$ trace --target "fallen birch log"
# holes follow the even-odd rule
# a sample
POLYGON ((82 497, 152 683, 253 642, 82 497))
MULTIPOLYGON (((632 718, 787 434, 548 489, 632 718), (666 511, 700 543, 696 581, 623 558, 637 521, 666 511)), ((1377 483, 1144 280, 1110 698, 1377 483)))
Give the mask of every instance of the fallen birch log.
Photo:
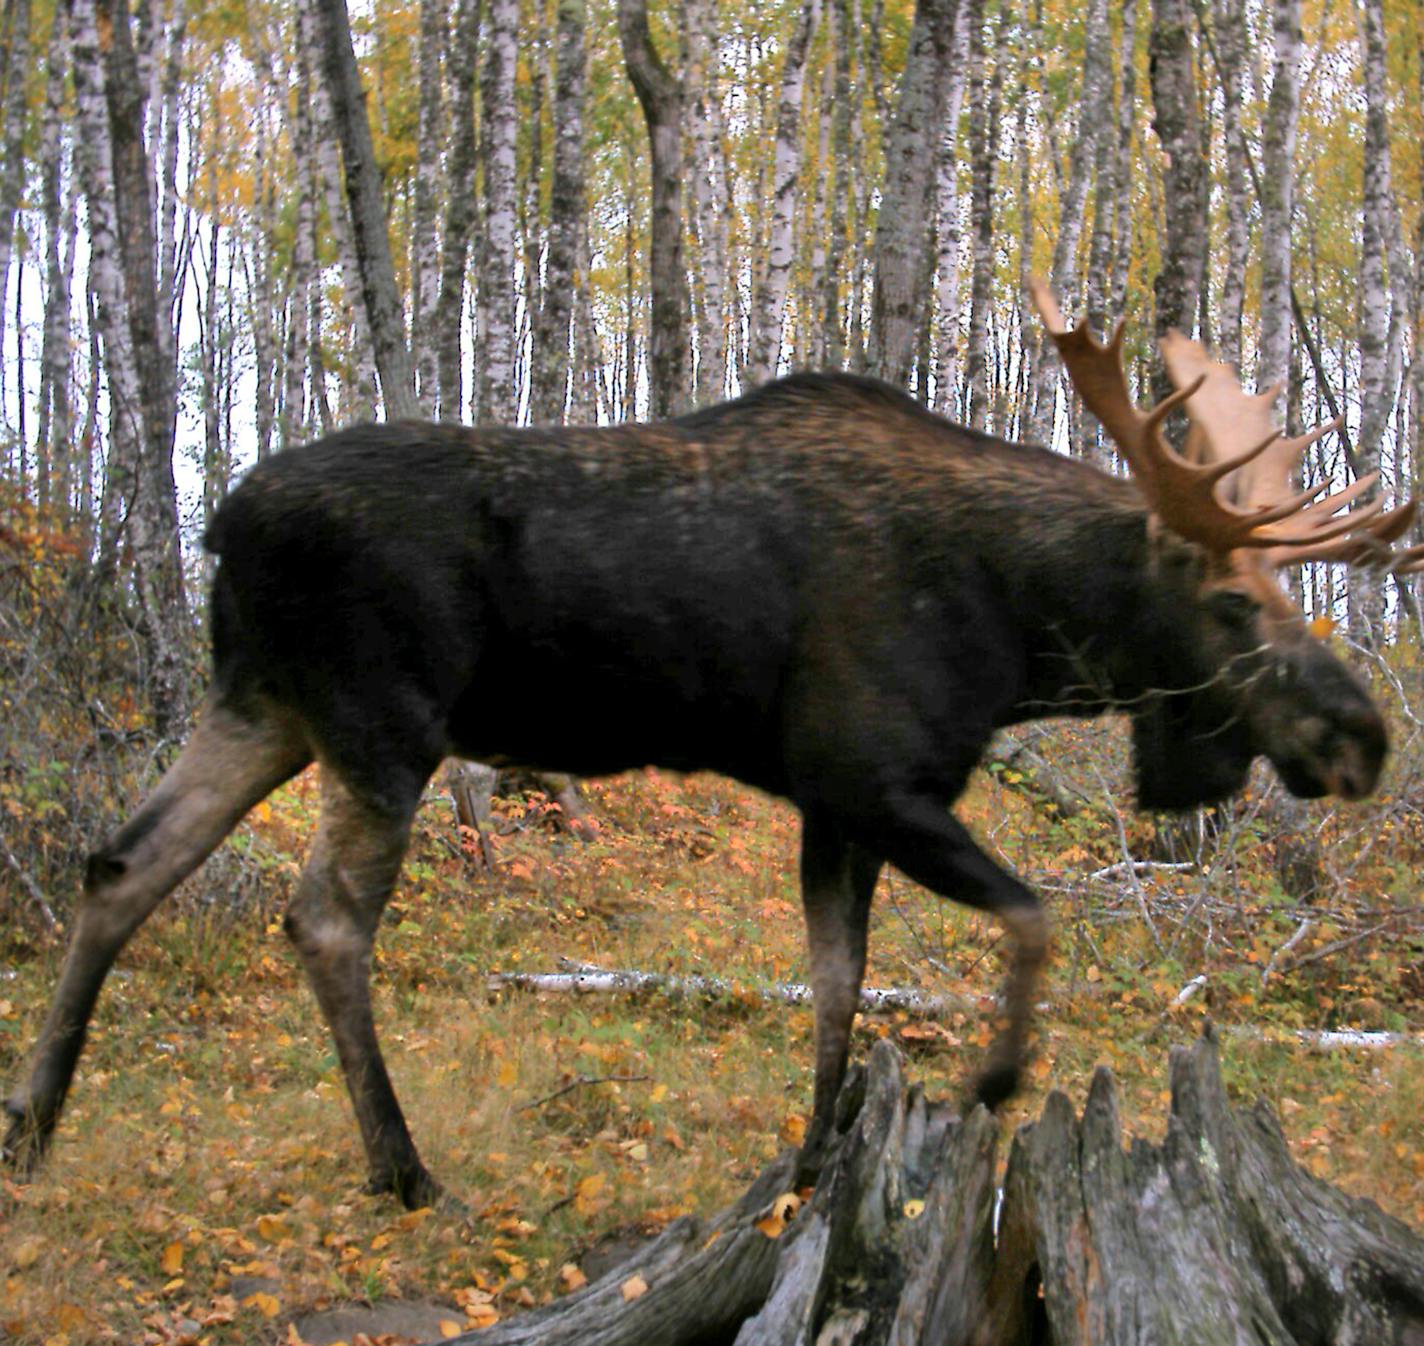
POLYGON ((1171 1053, 1172 1100, 1166 1140, 1123 1148, 1112 1075, 1098 1070, 1081 1120, 1061 1093, 1050 1096, 1039 1122, 1021 1128, 1013 1142, 1002 1197, 995 1189, 998 1126, 982 1108, 962 1120, 903 1081, 901 1057, 885 1040, 851 1073, 838 1105, 837 1134, 815 1193, 803 1205, 788 1191, 795 1155, 785 1153, 762 1172, 740 1201, 712 1219, 684 1218, 589 1287, 556 1303, 456 1340, 475 1346, 1092 1346, 1299 1346, 1318 1343, 1412 1346, 1424 1341, 1424 1239, 1367 1201, 1349 1197, 1294 1165, 1277 1121, 1262 1103, 1247 1111, 1230 1106, 1221 1082, 1215 1038, 1171 1053))
MULTIPOLYGON (((486 988, 492 992, 510 989, 572 994, 635 994, 653 992, 676 998, 711 1000, 744 1000, 810 1006, 812 999, 811 986, 799 983, 746 984, 711 976, 662 974, 633 970, 609 970, 586 964, 567 962, 563 971, 552 973, 518 972, 493 972, 486 974, 486 988)), ((903 1011, 928 1019, 955 1013, 978 1013, 982 1003, 971 997, 931 994, 912 988, 861 988, 860 1005, 868 1011, 903 1011)))

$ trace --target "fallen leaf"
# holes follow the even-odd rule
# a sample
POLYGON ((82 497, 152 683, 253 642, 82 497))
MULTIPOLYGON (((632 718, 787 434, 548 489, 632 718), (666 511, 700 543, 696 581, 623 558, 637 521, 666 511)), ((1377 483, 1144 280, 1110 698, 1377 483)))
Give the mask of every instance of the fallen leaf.
POLYGON ((625 1302, 630 1302, 647 1293, 649 1287, 641 1275, 635 1274, 621 1285, 621 1292, 625 1302))
POLYGON ((560 1268, 559 1277, 567 1292, 572 1292, 587 1285, 587 1278, 578 1266, 572 1263, 566 1263, 560 1268))

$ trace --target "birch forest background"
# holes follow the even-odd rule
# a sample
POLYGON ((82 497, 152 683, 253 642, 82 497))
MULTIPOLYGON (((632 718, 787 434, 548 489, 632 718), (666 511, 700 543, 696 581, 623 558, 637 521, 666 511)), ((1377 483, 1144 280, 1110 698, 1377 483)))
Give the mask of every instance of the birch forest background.
MULTIPOLYGON (((1202 337, 1254 387, 1282 382, 1281 414, 1293 430, 1343 416, 1303 464, 1306 484, 1378 470, 1390 501, 1424 494, 1424 9, 1406 0, 600 0, 0 0, 0 1079, 13 1078, 46 1004, 87 853, 151 785, 186 733, 206 675, 204 524, 244 468, 357 419, 419 416, 482 424, 612 422, 704 406, 796 367, 848 368, 889 379, 952 419, 1119 467, 1077 406, 1025 298, 1027 276, 1047 277, 1070 315, 1128 324, 1128 375, 1144 403, 1161 387, 1154 338, 1172 325, 1202 337)), ((478 1215, 464 1230, 363 1197, 338 1068, 286 948, 279 917, 314 831, 319 787, 305 774, 272 796, 128 949, 104 996, 52 1166, 30 1187, 0 1179, 0 1339, 45 1346, 389 1340, 390 1321, 317 1333, 310 1316, 344 1303, 436 1296, 420 1338, 485 1325, 580 1286, 602 1246, 724 1202, 780 1143, 798 1144, 810 1105, 811 1020, 773 989, 805 977, 791 811, 724 781, 647 773, 550 798, 564 781, 506 782, 491 806, 458 814, 431 788, 379 949, 376 1009, 426 1155, 478 1215), (571 966, 720 979, 722 1001, 619 1001, 489 989, 488 971, 556 973, 571 966)), ((1309 1169, 1424 1224, 1424 811, 1421 582, 1313 564, 1287 577, 1302 608, 1363 674, 1389 717, 1395 753, 1378 797, 1355 807, 1292 801, 1263 769, 1240 801, 1180 821, 1133 812, 1120 726, 1040 724, 999 740, 959 811, 988 850, 1047 896, 1057 929, 1037 1066, 1013 1124, 1111 1059, 1127 1124, 1160 1110, 1162 1047, 1224 1022, 1232 1089, 1269 1096, 1309 1169)), ((887 875, 873 915, 869 984, 920 988, 965 1008, 935 1022, 867 1012, 856 1043, 893 1035, 932 1094, 959 1094, 991 1032, 1003 930, 887 875)))

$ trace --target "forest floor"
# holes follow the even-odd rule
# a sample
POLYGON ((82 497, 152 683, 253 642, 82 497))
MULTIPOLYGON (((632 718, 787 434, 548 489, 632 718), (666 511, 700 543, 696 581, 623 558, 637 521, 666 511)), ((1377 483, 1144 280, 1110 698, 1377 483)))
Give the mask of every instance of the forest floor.
MULTIPOLYGON (((598 834, 576 840, 539 799, 500 801, 496 868, 478 866, 457 845, 447 800, 431 792, 380 939, 374 971, 377 1014, 392 1073, 427 1164, 477 1215, 471 1224, 363 1194, 363 1158, 333 1050, 280 927, 280 910, 315 822, 316 782, 308 772, 257 809, 233 843, 135 938, 107 986, 50 1163, 32 1184, 0 1190, 0 1337, 19 1343, 300 1343, 312 1313, 342 1305, 420 1301, 430 1335, 486 1324, 578 1287, 607 1247, 654 1232, 684 1212, 716 1210, 805 1125, 812 1091, 812 1012, 743 992, 717 1000, 488 990, 489 971, 559 972, 565 959, 611 969, 718 976, 746 989, 805 978, 793 812, 719 778, 639 774, 587 786, 598 834), (234 865, 257 875, 261 901, 235 909, 227 897, 234 865)), ((1006 1137, 1057 1087, 1081 1105, 1093 1067, 1105 1061, 1117 1072, 1127 1132, 1159 1135, 1166 1112, 1166 1053, 1212 1018, 1224 1029, 1223 1071, 1236 1097, 1264 1096, 1280 1115, 1298 1160, 1315 1173, 1424 1227, 1424 1046, 1319 1049, 1300 1042, 1294 1030, 1348 1027, 1424 1033, 1423 923, 1413 886, 1413 840, 1377 848, 1386 813, 1332 840, 1330 814, 1312 814, 1336 857, 1349 846, 1352 864, 1330 866, 1353 906, 1405 915, 1346 927, 1324 911, 1280 958, 1302 920, 1267 876, 1267 842, 1245 827, 1209 873, 1168 869, 1091 878, 1140 841, 1110 808, 1063 822, 1047 821, 1002 774, 981 776, 960 813, 995 853, 1049 891, 1058 930, 1029 1086, 1002 1115, 1006 1137), (1174 1007, 1183 986, 1201 975, 1206 989, 1174 1007)), ((867 982, 962 998, 965 1009, 928 1020, 895 1013, 861 1015, 855 1050, 892 1035, 931 1095, 960 1095, 992 1031, 1002 931, 888 873, 875 904, 867 982)), ((12 1079, 38 1026, 63 943, 13 925, 0 938, 0 1077, 12 1079)))

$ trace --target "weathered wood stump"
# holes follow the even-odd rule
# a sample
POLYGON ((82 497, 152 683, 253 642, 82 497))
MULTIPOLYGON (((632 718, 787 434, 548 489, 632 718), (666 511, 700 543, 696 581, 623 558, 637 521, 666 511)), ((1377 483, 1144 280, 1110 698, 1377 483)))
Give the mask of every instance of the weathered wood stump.
POLYGON ((739 1202, 710 1220, 682 1219, 619 1267, 574 1296, 463 1339, 486 1346, 714 1346, 1047 1346, 1126 1344, 1424 1346, 1424 1239, 1368 1202, 1347 1196, 1296 1166, 1270 1109, 1236 1110, 1227 1102, 1211 1033, 1171 1055, 1172 1102, 1166 1138, 1160 1145, 1135 1140, 1123 1151, 1112 1075, 1098 1070, 1081 1120, 1061 1093, 1050 1096, 1039 1122, 1021 1128, 1012 1145, 1001 1200, 995 1186, 998 1127, 981 1108, 962 1120, 904 1084, 900 1056, 884 1041, 850 1078, 840 1100, 836 1140, 813 1197, 792 1214, 785 1197, 795 1158, 785 1153, 759 1176, 739 1202))

